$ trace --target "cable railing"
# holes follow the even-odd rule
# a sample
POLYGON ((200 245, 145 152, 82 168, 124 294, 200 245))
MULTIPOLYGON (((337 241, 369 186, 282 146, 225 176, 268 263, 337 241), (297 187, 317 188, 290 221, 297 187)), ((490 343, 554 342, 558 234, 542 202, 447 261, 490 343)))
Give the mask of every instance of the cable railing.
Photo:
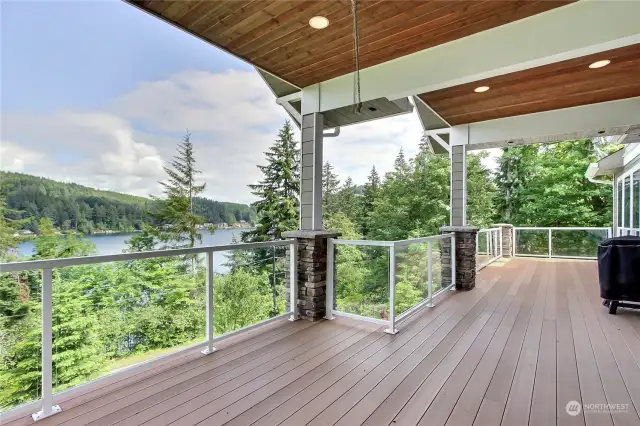
POLYGON ((611 229, 604 227, 513 227, 513 246, 514 256, 523 257, 573 258, 592 259, 597 259, 597 248, 600 243, 612 235, 611 229))
POLYGON ((476 235, 476 263, 477 265, 476 270, 478 271, 482 269, 502 257, 503 254, 502 249, 502 228, 491 228, 487 229, 480 229, 476 235))
POLYGON ((326 318, 330 319, 337 315, 371 322, 387 326, 385 332, 389 334, 397 333, 396 325, 424 306, 434 306, 434 300, 445 291, 455 287, 455 235, 452 233, 398 241, 347 240, 329 239, 328 248, 326 291, 326 318), (450 269, 451 283, 443 287, 441 278, 444 254, 441 243, 446 240, 451 251, 446 257, 451 262, 450 269))
MULTIPOLYGON (((164 330, 170 352, 164 349, 154 361, 188 351, 202 349, 203 355, 215 352, 215 341, 284 318, 297 319, 297 241, 286 240, 105 255, 5 263, 0 263, 0 274, 17 282, 29 279, 37 293, 31 299, 38 304, 32 319, 42 324, 36 332, 41 350, 41 364, 34 385, 31 401, 41 401, 41 410, 32 416, 36 421, 62 411, 54 402, 54 395, 104 380, 106 376, 95 379, 95 375, 69 378, 68 368, 78 364, 97 365, 104 361, 105 353, 117 354, 137 346, 150 347, 153 342, 137 329, 138 324, 149 325, 160 333, 164 330), (76 352, 69 350, 69 345, 74 345, 77 334, 82 334, 89 316, 104 324, 105 335, 100 336, 100 343, 76 352), (168 315, 163 319, 162 307, 173 304, 190 312, 178 325, 168 315), (214 252, 228 260, 225 273, 217 273, 214 269, 214 252), (135 292, 124 286, 117 292, 111 285, 128 279, 137 284, 141 291, 135 292), (248 281, 258 286, 273 288, 266 294, 261 294, 253 288, 238 289, 239 285, 248 281), (123 335, 109 336, 118 330, 114 322, 137 321, 135 325, 128 326, 123 335), (171 327, 189 328, 183 340, 176 341, 171 327), (252 301, 265 307, 259 312, 245 312, 252 301), (81 310, 76 313, 61 309, 55 302, 63 303, 81 310), (180 266, 167 274, 169 258, 180 266), (121 265, 116 270, 109 270, 108 265, 121 265), (88 353, 94 358, 90 360, 81 357, 88 353), (288 261, 283 254, 287 249, 289 253, 288 261), (99 275, 92 277, 88 271, 99 275)), ((112 371, 108 374, 132 373, 146 367, 146 361, 112 371)), ((2 327, 25 317, 21 315, 0 316, 2 327)), ((89 345, 95 336, 84 333, 89 345)))

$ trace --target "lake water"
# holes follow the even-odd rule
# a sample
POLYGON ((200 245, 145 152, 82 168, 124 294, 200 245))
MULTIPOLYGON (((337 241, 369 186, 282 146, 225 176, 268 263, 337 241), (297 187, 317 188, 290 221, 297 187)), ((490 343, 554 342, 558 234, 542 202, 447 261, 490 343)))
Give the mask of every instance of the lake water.
MULTIPOLYGON (((134 233, 123 233, 119 234, 104 234, 83 236, 83 238, 93 243, 96 247, 97 255, 120 254, 127 248, 126 241, 136 234, 134 233)), ((235 235, 235 241, 240 242, 241 234, 247 229, 221 229, 211 233, 204 231, 202 233, 202 242, 197 242, 196 246, 211 246, 231 244, 235 235)), ((33 241, 27 241, 22 243, 18 247, 18 251, 21 256, 29 256, 33 254, 34 249, 34 245, 33 241)), ((226 257, 221 252, 220 255, 214 255, 214 269, 218 272, 223 272, 226 268, 220 266, 226 262, 226 257)))

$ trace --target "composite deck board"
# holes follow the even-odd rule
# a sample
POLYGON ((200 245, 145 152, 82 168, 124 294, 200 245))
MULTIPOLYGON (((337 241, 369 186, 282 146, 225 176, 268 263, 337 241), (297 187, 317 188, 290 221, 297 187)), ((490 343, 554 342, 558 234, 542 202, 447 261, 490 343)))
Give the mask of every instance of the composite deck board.
MULTIPOLYGON (((563 425, 640 425, 640 311, 620 309, 615 317, 600 302, 596 266, 594 261, 518 258, 489 265, 478 274, 477 288, 469 292, 446 292, 432 308, 424 308, 400 324, 398 335, 386 335, 380 325, 344 318, 316 323, 279 321, 218 342, 215 354, 205 356, 194 350, 159 361, 128 375, 117 375, 58 396, 64 412, 41 421, 37 425, 161 425, 296 426, 305 425, 378 426, 563 425), (567 415, 566 404, 573 400, 588 404, 620 404, 623 408, 612 414, 605 410, 586 409, 574 416, 567 415)), ((0 417, 1 426, 18 426, 34 424, 27 414, 0 417)))

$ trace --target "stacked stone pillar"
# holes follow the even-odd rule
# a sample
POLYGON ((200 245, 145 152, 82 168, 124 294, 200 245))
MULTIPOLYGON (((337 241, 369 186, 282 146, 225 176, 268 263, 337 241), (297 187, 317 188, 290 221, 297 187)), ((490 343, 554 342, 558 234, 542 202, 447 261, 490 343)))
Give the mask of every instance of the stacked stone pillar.
POLYGON ((513 257, 513 235, 514 231, 513 229, 513 225, 509 224, 501 223, 492 225, 493 228, 502 228, 502 243, 503 257, 513 257))
MULTIPOLYGON (((297 262, 298 277, 297 281, 298 287, 297 301, 299 318, 311 321, 317 321, 325 316, 325 302, 327 262, 327 238, 336 238, 341 234, 327 231, 300 231, 288 231, 283 233, 284 238, 296 238, 298 247, 297 262)), ((290 280, 286 279, 288 287, 290 280)), ((286 275, 289 276, 289 270, 286 275)))
MULTIPOLYGON (((475 288, 476 270, 476 236, 479 228, 470 226, 445 226, 440 228, 441 233, 455 233, 455 256, 456 278, 455 289, 465 291, 475 288)), ((441 271, 442 287, 448 287, 452 282, 451 259, 451 239, 446 239, 441 241, 441 271)))

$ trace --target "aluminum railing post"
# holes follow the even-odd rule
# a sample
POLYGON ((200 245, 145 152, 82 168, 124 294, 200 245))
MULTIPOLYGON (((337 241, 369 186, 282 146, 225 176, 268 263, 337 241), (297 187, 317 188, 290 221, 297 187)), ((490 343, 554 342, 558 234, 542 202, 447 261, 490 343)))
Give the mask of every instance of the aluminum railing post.
POLYGON ((553 229, 549 228, 548 233, 548 257, 551 258, 552 256, 552 230, 553 229))
POLYGON ((293 239, 290 245, 289 267, 290 293, 290 307, 291 315, 289 319, 291 321, 296 321, 298 318, 298 307, 297 303, 298 287, 298 277, 297 266, 298 262, 297 255, 297 240, 293 239))
POLYGON ((334 319, 333 313, 334 303, 334 275, 335 253, 335 246, 333 238, 327 238, 327 269, 326 274, 325 307, 325 314, 324 318, 330 320, 334 319))
POLYGON ((456 288, 456 240, 455 235, 454 233, 451 237, 451 286, 450 290, 455 292, 456 288))
POLYGON ((215 352, 215 347, 213 346, 214 338, 214 271, 213 258, 213 251, 206 251, 206 265, 205 269, 206 279, 206 325, 207 347, 200 352, 206 355, 215 352))
POLYGON ((433 282, 432 277, 432 242, 428 240, 428 263, 427 267, 428 285, 428 300, 427 307, 434 307, 433 298, 433 290, 432 286, 433 282))
POLYGON ((385 333, 392 334, 396 334, 397 332, 395 325, 395 277, 396 273, 395 268, 395 246, 390 246, 389 255, 389 300, 390 304, 389 308, 389 328, 385 330, 385 333))
POLYGON ((42 375, 41 380, 42 390, 42 410, 32 415, 33 420, 36 421, 46 418, 61 411, 61 407, 53 405, 53 388, 52 339, 52 269, 43 269, 42 274, 42 340, 42 354, 41 363, 42 375))

